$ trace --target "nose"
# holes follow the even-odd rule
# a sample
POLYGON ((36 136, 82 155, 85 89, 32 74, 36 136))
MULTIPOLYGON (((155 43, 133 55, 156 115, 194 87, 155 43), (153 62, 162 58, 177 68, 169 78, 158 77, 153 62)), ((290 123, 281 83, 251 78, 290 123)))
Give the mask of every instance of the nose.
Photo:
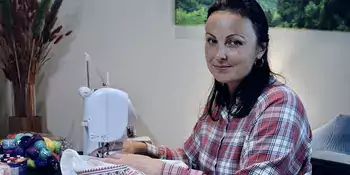
POLYGON ((225 47, 221 45, 218 45, 218 49, 216 57, 218 58, 216 59, 225 60, 227 59, 227 53, 225 52, 227 52, 225 47))

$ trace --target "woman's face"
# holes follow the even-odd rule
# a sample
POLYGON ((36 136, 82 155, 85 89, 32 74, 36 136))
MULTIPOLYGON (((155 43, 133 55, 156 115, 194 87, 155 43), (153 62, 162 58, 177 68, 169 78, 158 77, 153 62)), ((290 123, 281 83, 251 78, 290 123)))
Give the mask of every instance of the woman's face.
POLYGON ((242 80, 251 70, 256 59, 260 59, 265 51, 257 46, 257 37, 253 28, 252 22, 248 19, 237 14, 225 11, 219 11, 213 13, 208 19, 205 25, 206 36, 205 53, 207 65, 209 70, 217 81, 222 83, 226 83, 230 85, 237 86, 242 80))

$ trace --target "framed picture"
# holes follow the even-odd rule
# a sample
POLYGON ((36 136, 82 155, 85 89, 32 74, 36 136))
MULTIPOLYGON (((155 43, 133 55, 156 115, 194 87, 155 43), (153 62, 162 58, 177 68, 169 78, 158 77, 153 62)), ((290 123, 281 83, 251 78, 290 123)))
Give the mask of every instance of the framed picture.
MULTIPOLYGON (((281 28, 288 28, 305 29, 318 30, 341 31, 350 31, 350 0, 257 0, 263 8, 268 19, 270 27, 281 28)), ((175 0, 175 26, 192 26, 203 25, 206 18, 208 7, 216 0, 175 0)))

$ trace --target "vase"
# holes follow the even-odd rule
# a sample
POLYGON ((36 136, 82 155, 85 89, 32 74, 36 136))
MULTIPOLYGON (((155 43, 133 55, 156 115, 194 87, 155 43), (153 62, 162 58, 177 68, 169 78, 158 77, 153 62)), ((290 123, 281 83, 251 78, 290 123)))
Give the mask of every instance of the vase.
POLYGON ((12 91, 13 97, 12 101, 14 110, 12 115, 9 118, 9 130, 11 133, 18 132, 28 131, 35 132, 42 132, 42 117, 36 115, 35 107, 35 84, 30 82, 26 84, 22 84, 14 83, 12 81, 12 91))
POLYGON ((32 132, 41 133, 43 132, 42 127, 42 118, 41 116, 27 117, 14 116, 10 116, 9 119, 9 133, 13 133, 28 132, 32 132))

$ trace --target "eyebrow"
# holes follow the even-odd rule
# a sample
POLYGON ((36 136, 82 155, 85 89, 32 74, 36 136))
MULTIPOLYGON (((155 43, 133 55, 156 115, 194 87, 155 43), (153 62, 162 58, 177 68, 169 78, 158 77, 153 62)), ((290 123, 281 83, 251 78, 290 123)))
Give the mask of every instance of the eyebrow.
MULTIPOLYGON (((234 36, 238 36, 244 39, 245 39, 245 37, 239 34, 231 34, 226 37, 227 38, 234 36)), ((206 35, 209 35, 215 38, 216 38, 214 35, 208 32, 206 32, 206 35)))

